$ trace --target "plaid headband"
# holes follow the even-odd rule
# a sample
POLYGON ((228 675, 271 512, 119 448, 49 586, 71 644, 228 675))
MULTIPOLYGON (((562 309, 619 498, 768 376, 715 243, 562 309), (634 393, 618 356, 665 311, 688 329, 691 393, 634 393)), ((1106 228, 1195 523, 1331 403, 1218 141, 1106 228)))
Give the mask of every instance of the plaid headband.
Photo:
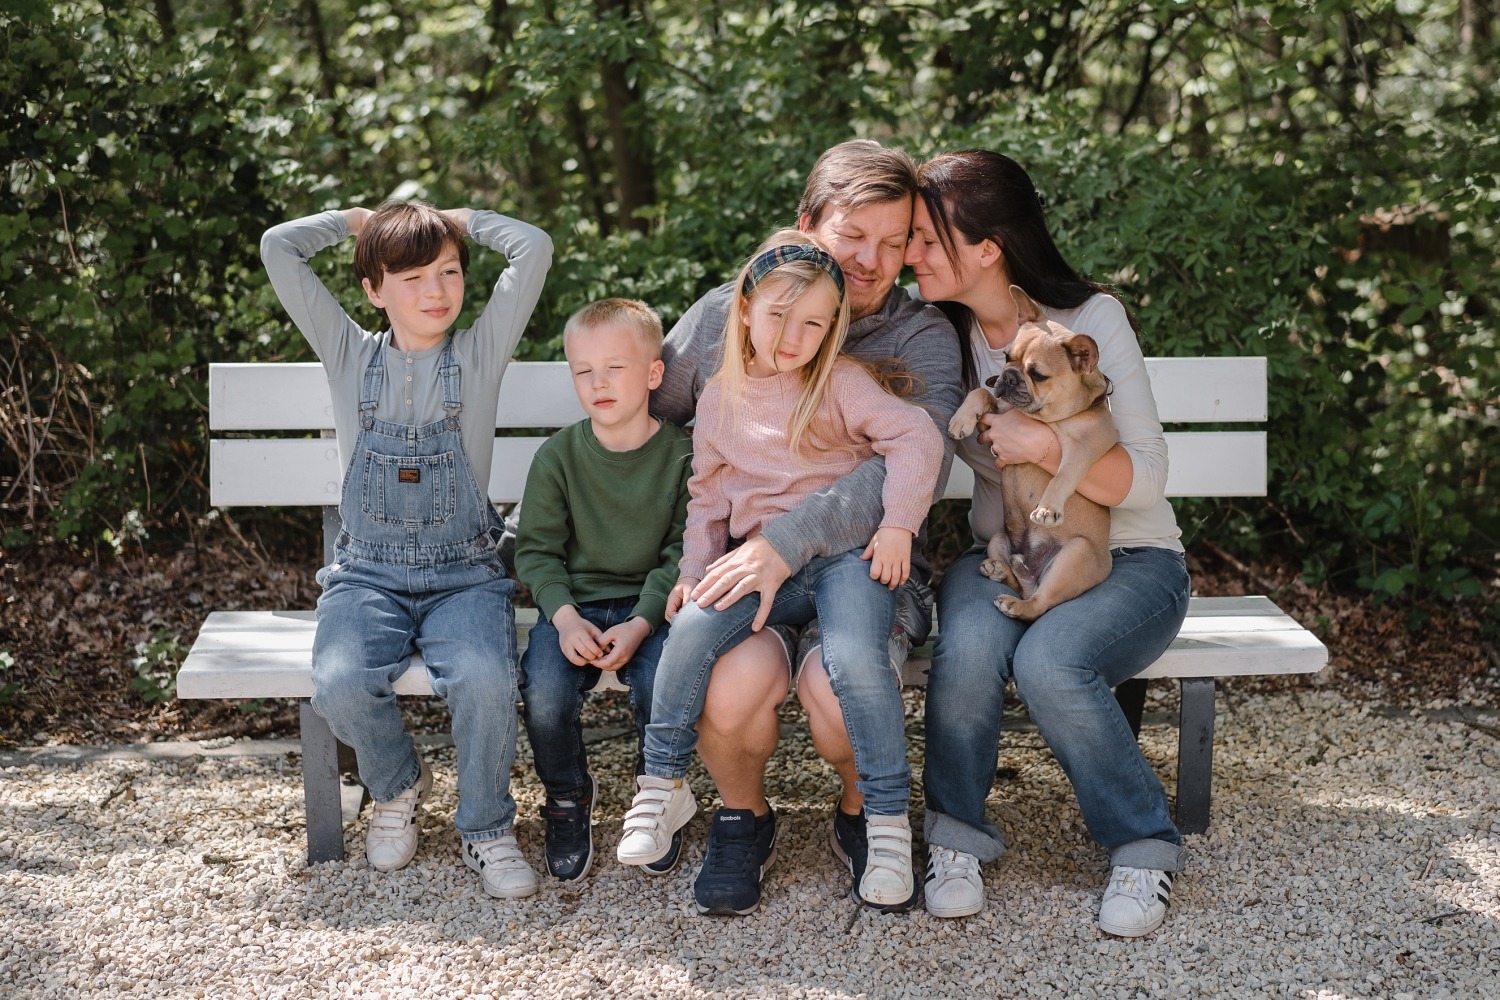
POLYGON ((832 279, 838 291, 839 303, 843 301, 845 294, 845 284, 841 268, 829 254, 810 244, 780 246, 767 251, 754 258, 748 268, 742 286, 742 294, 747 295, 769 274, 778 267, 786 263, 800 260, 812 262, 826 272, 832 279))

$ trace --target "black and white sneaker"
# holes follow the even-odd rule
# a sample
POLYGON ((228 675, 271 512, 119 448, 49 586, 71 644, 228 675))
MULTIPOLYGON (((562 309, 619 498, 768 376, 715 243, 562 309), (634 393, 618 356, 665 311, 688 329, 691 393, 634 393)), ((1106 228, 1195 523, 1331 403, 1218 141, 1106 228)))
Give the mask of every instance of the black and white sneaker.
POLYGON ((657 861, 640 866, 643 873, 650 876, 664 876, 673 872, 680 862, 683 834, 680 829, 674 832, 667 854, 657 861))
POLYGON ((864 874, 868 852, 865 819, 862 813, 853 815, 843 812, 835 799, 830 845, 834 854, 849 870, 852 878, 851 892, 857 894, 858 886, 864 874))
POLYGON ((1112 935, 1127 937, 1140 937, 1156 929, 1164 920, 1174 880, 1174 873, 1160 870, 1115 866, 1099 910, 1098 921, 1100 929, 1112 935))
POLYGON ((694 886, 695 900, 699 913, 721 915, 747 915, 755 911, 760 903, 762 877, 775 861, 776 824, 774 810, 757 819, 752 810, 721 809, 713 816, 705 859, 694 886))
POLYGON ((592 833, 592 811, 596 789, 594 779, 587 775, 585 784, 575 798, 564 800, 548 797, 541 811, 545 822, 545 862, 549 874, 564 882, 581 880, 589 872, 594 852, 592 833))

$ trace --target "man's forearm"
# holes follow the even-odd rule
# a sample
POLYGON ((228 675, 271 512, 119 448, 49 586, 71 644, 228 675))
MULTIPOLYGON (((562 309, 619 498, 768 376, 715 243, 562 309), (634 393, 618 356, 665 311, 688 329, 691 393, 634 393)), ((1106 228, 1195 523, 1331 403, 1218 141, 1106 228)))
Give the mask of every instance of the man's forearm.
POLYGON ((816 556, 829 556, 865 546, 880 526, 884 514, 883 489, 885 474, 885 460, 877 456, 867 461, 826 489, 810 495, 796 508, 777 517, 762 531, 762 535, 776 550, 794 573, 816 556))

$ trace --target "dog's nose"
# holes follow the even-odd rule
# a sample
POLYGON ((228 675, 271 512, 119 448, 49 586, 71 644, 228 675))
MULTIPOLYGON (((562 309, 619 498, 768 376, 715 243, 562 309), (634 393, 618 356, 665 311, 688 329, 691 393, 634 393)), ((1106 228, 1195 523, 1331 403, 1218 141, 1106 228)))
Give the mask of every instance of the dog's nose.
POLYGON ((1001 373, 1000 378, 1003 385, 1010 387, 1019 386, 1022 382, 1022 376, 1020 370, 1014 367, 1008 367, 1001 373))

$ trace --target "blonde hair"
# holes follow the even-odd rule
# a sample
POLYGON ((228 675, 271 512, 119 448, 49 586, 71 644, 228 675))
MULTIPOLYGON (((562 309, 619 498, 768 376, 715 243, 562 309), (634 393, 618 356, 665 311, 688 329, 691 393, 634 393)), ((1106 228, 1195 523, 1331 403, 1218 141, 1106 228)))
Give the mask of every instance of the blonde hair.
POLYGON ((568 338, 575 334, 592 330, 612 324, 622 324, 635 332, 649 359, 660 360, 664 338, 662 322, 656 311, 642 301, 617 297, 595 301, 574 312, 566 322, 563 335, 565 353, 568 338))
POLYGON ((763 242, 736 277, 725 328, 723 358, 714 378, 720 381, 723 390, 721 400, 737 410, 749 362, 754 356, 748 318, 751 301, 764 295, 776 296, 774 301, 789 306, 808 291, 823 282, 838 295, 839 303, 831 328, 826 333, 812 361, 791 373, 801 382, 802 390, 787 427, 789 447, 793 460, 805 465, 802 449, 819 418, 831 372, 845 342, 850 319, 849 305, 842 286, 842 272, 836 278, 824 265, 812 260, 798 259, 782 262, 755 280, 749 280, 755 261, 765 254, 780 247, 811 246, 827 255, 827 264, 837 268, 827 247, 816 237, 792 228, 775 232, 763 242))

